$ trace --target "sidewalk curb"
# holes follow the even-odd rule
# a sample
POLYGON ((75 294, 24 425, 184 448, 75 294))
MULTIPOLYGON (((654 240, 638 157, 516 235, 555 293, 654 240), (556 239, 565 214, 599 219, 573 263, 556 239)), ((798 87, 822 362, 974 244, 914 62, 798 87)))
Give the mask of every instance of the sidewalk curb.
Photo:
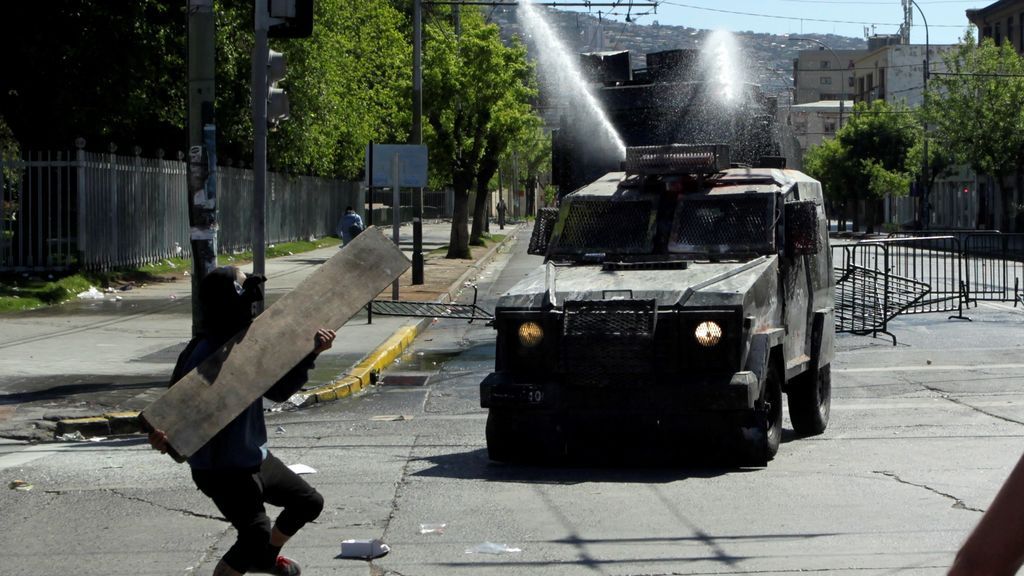
MULTIPOLYGON (((379 373, 397 358, 410 346, 417 336, 433 323, 434 318, 425 318, 408 323, 397 331, 355 365, 350 372, 325 385, 297 394, 301 400, 295 405, 303 407, 344 398, 375 384, 379 373)), ((61 420, 57 422, 56 436, 79 433, 84 437, 131 434, 142 432, 137 411, 122 412, 108 412, 100 415, 61 420)), ((474 277, 497 254, 499 249, 517 237, 520 225, 516 225, 503 240, 495 245, 483 256, 471 265, 447 290, 448 295, 458 291, 466 281, 474 277)))
MULTIPOLYGON (((303 407, 319 403, 340 399, 362 390, 376 383, 378 375, 410 346, 417 336, 433 323, 434 318, 423 318, 400 329, 353 367, 352 371, 330 383, 302 393, 304 397, 298 406, 303 407)), ((517 236, 519 229, 518 224, 503 240, 495 245, 483 256, 475 262, 454 282, 449 286, 446 295, 458 292, 467 281, 475 276, 486 264, 490 262, 502 247, 517 236)), ((441 296, 438 301, 445 297, 441 296)))

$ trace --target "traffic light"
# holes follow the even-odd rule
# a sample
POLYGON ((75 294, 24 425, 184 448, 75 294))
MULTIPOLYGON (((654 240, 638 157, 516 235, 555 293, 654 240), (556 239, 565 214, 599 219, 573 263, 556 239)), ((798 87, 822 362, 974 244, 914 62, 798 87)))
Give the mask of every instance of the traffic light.
POLYGON ((276 84, 285 77, 287 69, 284 54, 268 49, 267 64, 267 124, 274 127, 281 121, 289 119, 289 99, 287 93, 276 84))
POLYGON ((270 23, 267 34, 269 38, 305 38, 312 35, 313 25, 313 0, 268 0, 270 23))

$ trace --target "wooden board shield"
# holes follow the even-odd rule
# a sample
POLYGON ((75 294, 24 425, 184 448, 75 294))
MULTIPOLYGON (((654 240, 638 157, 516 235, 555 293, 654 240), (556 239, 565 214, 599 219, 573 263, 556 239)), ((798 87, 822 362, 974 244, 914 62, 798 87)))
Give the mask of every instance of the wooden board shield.
POLYGON ((201 447, 313 350, 313 336, 319 328, 339 328, 407 269, 411 264, 400 249, 377 228, 370 227, 346 245, 291 291, 265 310, 248 328, 231 339, 223 347, 176 383, 139 415, 144 427, 166 431, 173 458, 181 462, 201 447))

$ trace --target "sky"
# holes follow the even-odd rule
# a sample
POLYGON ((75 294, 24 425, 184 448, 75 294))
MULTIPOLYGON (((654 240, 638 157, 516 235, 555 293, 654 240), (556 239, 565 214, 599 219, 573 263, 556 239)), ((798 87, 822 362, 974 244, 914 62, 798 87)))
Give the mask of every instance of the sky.
MULTIPOLYGON (((650 24, 656 21, 663 25, 685 26, 702 29, 724 29, 736 32, 751 32, 786 34, 828 33, 858 38, 864 38, 864 28, 873 26, 874 34, 896 34, 903 19, 902 0, 658 0, 656 13, 650 13, 649 2, 623 0, 603 2, 592 0, 590 9, 562 6, 563 2, 535 0, 540 3, 555 4, 560 9, 610 13, 613 20, 624 21, 627 11, 637 24, 650 24)), ((968 23, 965 14, 966 9, 981 8, 993 4, 996 0, 981 1, 961 0, 915 0, 920 10, 914 9, 910 43, 924 44, 926 39, 925 20, 928 24, 928 40, 933 44, 954 44, 963 35, 968 23)), ((582 2, 567 0, 565 4, 582 2)))

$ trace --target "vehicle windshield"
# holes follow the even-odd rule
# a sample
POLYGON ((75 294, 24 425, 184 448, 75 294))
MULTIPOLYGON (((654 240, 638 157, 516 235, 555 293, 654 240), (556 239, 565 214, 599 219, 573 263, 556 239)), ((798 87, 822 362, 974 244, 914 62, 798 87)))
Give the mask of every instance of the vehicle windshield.
POLYGON ((776 211, 774 194, 694 194, 660 200, 652 195, 626 199, 599 197, 566 198, 551 241, 550 257, 566 260, 615 257, 627 259, 649 255, 683 255, 695 258, 738 257, 774 253, 776 211))

